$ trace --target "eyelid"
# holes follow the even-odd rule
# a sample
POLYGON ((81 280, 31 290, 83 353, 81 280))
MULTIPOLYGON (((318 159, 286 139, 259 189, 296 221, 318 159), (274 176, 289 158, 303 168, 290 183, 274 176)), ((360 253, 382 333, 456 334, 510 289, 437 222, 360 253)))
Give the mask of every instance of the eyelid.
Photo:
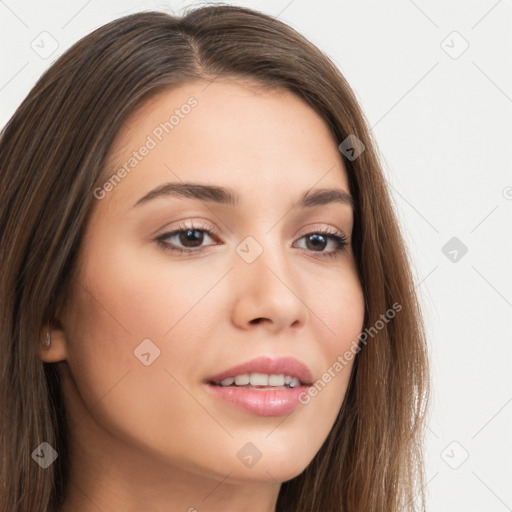
POLYGON ((312 223, 298 233, 302 233, 295 238, 299 238, 312 233, 321 232, 329 232, 330 234, 334 234, 345 237, 347 239, 349 238, 342 229, 333 226, 320 223, 312 223))
MULTIPOLYGON (((218 229, 214 225, 203 219, 200 219, 201 224, 196 225, 194 219, 188 219, 185 221, 179 221, 178 225, 174 226, 170 229, 166 228, 158 231, 162 233, 155 235, 158 239, 164 236, 170 236, 175 233, 186 230, 194 230, 207 231, 216 236, 220 236, 218 229), (185 223, 190 223, 190 225, 185 225, 185 223)), ((311 224, 299 231, 300 234, 294 235, 293 240, 296 240, 310 234, 324 232, 344 238, 350 243, 350 237, 342 230, 331 225, 330 227, 318 222, 311 224)))
POLYGON ((170 236, 173 233, 185 230, 194 230, 207 231, 213 234, 220 236, 218 230, 215 226, 204 219, 194 219, 190 218, 185 220, 177 221, 177 223, 172 223, 170 228, 166 227, 159 229, 157 233, 161 233, 154 236, 161 237, 164 235, 170 236))

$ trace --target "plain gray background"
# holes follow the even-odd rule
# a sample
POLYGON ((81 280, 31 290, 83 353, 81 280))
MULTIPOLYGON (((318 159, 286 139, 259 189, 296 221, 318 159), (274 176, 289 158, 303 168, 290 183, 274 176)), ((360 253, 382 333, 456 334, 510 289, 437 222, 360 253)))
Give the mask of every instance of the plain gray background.
MULTIPOLYGON (((423 304, 432 358, 433 392, 426 447, 429 511, 502 512, 512 509, 512 394, 511 349, 512 288, 511 284, 512 156, 512 0, 458 1, 395 0, 391 1, 253 1, 225 2, 251 7, 278 17, 301 32, 331 57, 353 87, 376 140, 413 261, 417 287, 423 304)), ((180 14, 184 7, 205 4, 198 2, 163 2, 119 0, 28 1, 0 0, 0 126, 4 125, 41 74, 69 46, 94 29, 115 18, 140 10, 157 9, 180 14)))

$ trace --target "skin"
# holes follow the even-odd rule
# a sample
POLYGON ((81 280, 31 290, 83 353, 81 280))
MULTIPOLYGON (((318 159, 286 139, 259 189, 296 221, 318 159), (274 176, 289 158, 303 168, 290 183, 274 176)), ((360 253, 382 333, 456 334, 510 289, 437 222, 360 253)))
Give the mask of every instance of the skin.
MULTIPOLYGON (((319 450, 333 425, 344 398, 353 361, 306 405, 299 405, 289 416, 265 417, 247 412, 213 398, 205 390, 202 380, 234 365, 262 355, 295 357, 308 366, 316 381, 350 346, 363 327, 364 301, 350 244, 333 259, 324 256, 337 248, 333 240, 314 246, 305 235, 329 230, 341 232, 350 243, 354 216, 349 204, 335 203, 299 210, 291 207, 310 188, 337 188, 349 193, 345 169, 336 142, 324 121, 301 99, 285 90, 263 91, 246 82, 218 79, 212 83, 188 83, 156 95, 132 113, 114 142, 104 176, 108 179, 163 121, 192 96, 199 102, 125 178, 95 204, 80 250, 71 293, 64 309, 59 312, 50 347, 40 348, 40 359, 49 362, 62 361, 63 389, 70 422, 70 482, 62 512, 174 511, 223 512, 231 510, 266 512, 274 510, 281 483, 300 474, 319 450), (161 197, 135 207, 137 200, 162 183, 185 181, 230 187, 241 197, 237 207, 177 197, 161 197), (192 223, 195 229, 217 229, 212 237, 203 231, 203 241, 188 247, 199 252, 189 255, 165 251, 154 238, 192 223), (133 353, 144 339, 150 339, 161 352, 147 367, 133 353), (249 264, 235 250, 250 235, 264 251, 249 264), (236 454, 248 442, 254 443, 263 456, 252 468, 242 464, 236 454)), ((184 248, 187 241, 176 236, 166 239, 169 245, 184 248)))

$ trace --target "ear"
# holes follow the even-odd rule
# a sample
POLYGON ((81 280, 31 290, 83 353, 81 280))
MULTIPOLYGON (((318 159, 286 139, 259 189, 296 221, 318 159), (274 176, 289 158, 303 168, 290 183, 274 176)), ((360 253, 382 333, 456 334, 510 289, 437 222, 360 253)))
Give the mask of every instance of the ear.
POLYGON ((58 320, 54 320, 51 324, 52 325, 46 324, 42 329, 38 346, 38 355, 41 360, 45 362, 55 362, 62 361, 67 359, 67 353, 68 345, 65 332, 61 324, 58 320), (46 345, 48 332, 50 339, 50 346, 46 345))

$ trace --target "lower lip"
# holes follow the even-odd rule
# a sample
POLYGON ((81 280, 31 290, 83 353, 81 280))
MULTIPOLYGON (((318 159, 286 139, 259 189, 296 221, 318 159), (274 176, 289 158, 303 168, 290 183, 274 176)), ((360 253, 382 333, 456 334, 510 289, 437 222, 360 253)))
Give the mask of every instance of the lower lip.
POLYGON ((277 389, 261 389, 236 387, 226 386, 226 387, 208 384, 206 386, 210 393, 232 405, 254 414, 262 416, 280 416, 291 413, 300 403, 299 397, 307 392, 308 386, 298 386, 293 388, 277 389))

